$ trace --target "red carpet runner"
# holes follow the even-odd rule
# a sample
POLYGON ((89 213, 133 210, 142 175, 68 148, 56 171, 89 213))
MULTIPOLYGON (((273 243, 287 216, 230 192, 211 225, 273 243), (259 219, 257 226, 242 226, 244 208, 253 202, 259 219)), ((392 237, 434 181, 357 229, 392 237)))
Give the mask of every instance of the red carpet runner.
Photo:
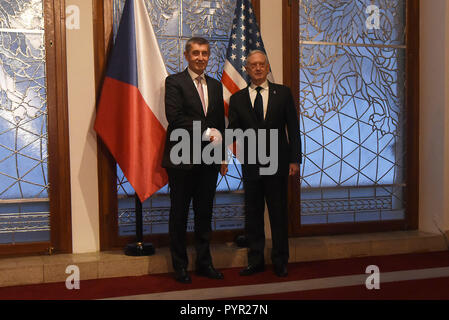
MULTIPOLYGON (((277 277, 273 274, 272 267, 268 265, 265 272, 248 277, 242 277, 238 274, 241 268, 223 269, 225 280, 212 280, 197 276, 192 272, 192 284, 185 285, 175 282, 171 274, 161 274, 133 277, 128 277, 80 281, 80 290, 70 290, 66 289, 65 283, 57 283, 21 286, 0 288, 0 300, 79 300, 113 298, 160 293, 177 293, 187 290, 201 289, 220 290, 220 288, 277 283, 280 287, 293 281, 360 275, 370 275, 365 273, 367 265, 378 265, 380 272, 380 290, 369 290, 363 285, 285 292, 280 291, 272 294, 254 295, 249 296, 242 292, 233 296, 224 297, 223 299, 242 299, 246 300, 257 299, 289 300, 328 299, 336 300, 355 299, 365 299, 369 300, 378 299, 449 299, 449 275, 437 278, 391 282, 382 283, 382 274, 400 271, 449 267, 449 251, 439 252, 384 256, 295 263, 289 264, 289 275, 286 279, 277 277)), ((185 300, 199 299, 193 295, 189 295, 185 300)), ((240 292, 238 288, 234 292, 240 292)))

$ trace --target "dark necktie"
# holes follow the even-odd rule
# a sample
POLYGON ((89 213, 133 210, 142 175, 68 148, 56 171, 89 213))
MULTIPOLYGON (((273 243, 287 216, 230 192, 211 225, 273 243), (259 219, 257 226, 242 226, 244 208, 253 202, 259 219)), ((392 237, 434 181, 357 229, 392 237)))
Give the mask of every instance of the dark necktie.
POLYGON ((258 123, 263 123, 264 121, 263 107, 263 103, 262 96, 260 92, 263 88, 261 87, 256 87, 257 94, 254 103, 254 110, 256 114, 257 120, 260 122, 258 123))

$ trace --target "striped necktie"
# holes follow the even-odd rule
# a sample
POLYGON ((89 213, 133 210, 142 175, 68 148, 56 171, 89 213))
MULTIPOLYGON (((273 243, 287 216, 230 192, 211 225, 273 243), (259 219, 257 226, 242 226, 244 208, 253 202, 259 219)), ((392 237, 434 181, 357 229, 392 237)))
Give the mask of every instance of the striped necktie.
POLYGON ((198 76, 196 79, 198 84, 197 87, 197 89, 199 93, 203 108, 204 113, 205 115, 207 114, 207 110, 205 102, 204 93, 201 81, 202 80, 201 76, 198 76))

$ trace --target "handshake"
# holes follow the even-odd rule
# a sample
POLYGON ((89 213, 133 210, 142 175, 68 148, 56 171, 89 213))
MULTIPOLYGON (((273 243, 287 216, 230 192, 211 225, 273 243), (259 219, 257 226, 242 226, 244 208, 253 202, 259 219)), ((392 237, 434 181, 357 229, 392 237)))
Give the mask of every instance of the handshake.
MULTIPOLYGON (((209 128, 204 132, 203 136, 203 140, 209 140, 213 145, 217 145, 221 143, 223 140, 223 138, 220 132, 220 131, 215 128, 209 128)), ((227 174, 228 170, 228 165, 224 160, 221 165, 220 172, 221 175, 224 176, 227 174)))
POLYGON ((203 141, 205 141, 209 140, 213 145, 217 145, 221 143, 223 139, 221 134, 220 131, 215 128, 209 128, 204 132, 203 137, 203 141))

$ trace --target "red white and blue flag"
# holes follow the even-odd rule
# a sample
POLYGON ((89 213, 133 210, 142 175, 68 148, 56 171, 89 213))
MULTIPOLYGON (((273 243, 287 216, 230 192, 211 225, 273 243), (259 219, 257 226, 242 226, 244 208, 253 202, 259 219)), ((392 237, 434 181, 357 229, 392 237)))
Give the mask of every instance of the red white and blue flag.
MULTIPOLYGON (((257 24, 255 14, 250 0, 237 0, 233 23, 229 42, 221 81, 223 85, 223 92, 226 117, 228 113, 230 95, 248 86, 249 78, 245 70, 246 56, 253 50, 259 50, 266 53, 258 25, 257 24)), ((272 81, 271 71, 267 78, 272 81)))
POLYGON ((165 169, 161 166, 167 126, 164 103, 164 84, 167 73, 149 17, 143 0, 126 0, 115 43, 110 57, 99 103, 94 128, 112 154, 142 202, 169 182, 165 169))

